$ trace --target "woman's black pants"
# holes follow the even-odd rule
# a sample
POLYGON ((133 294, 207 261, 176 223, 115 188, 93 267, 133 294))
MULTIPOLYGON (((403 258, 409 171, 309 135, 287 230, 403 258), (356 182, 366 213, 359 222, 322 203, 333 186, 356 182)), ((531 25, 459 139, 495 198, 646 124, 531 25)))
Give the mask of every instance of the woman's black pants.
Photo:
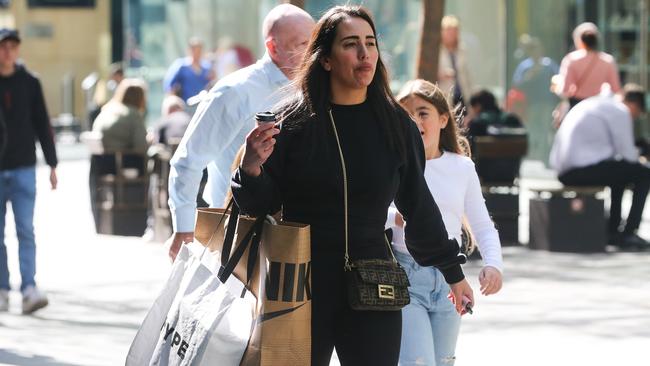
POLYGON ((342 256, 321 256, 314 254, 312 258, 312 366, 329 366, 334 347, 342 366, 394 366, 398 364, 401 336, 401 311, 356 311, 349 308, 346 292, 342 256))

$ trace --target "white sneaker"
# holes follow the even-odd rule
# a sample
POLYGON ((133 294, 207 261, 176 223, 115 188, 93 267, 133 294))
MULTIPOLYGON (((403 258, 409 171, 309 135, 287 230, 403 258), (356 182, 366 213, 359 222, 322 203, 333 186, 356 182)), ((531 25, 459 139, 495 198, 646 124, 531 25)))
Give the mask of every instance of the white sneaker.
POLYGON ((9 292, 6 290, 0 290, 0 312, 7 312, 9 309, 9 292))
POLYGON ((33 286, 29 286, 23 290, 23 294, 22 311, 23 314, 31 314, 36 311, 48 305, 48 300, 45 294, 41 293, 37 288, 33 286))

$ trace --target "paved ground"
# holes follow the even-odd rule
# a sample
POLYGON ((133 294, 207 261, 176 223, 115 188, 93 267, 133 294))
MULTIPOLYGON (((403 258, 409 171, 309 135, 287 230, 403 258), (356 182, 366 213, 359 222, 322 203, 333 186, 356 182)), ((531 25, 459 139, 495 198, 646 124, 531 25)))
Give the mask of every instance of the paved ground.
MULTIPOLYGON (((47 169, 38 169, 39 193, 37 205, 38 282, 50 295, 51 305, 33 316, 20 316, 20 295, 13 293, 11 313, 0 315, 0 365, 122 365, 130 343, 146 311, 166 278, 169 264, 161 244, 147 243, 138 238, 99 236, 94 233, 86 186, 88 166, 78 146, 61 149, 66 160, 59 167, 60 189, 52 193, 47 186, 47 169)), ((478 297, 474 315, 465 317, 457 351, 457 366, 479 365, 649 365, 650 359, 646 348, 650 345, 650 253, 620 253, 589 255, 557 254, 531 251, 524 247, 505 248, 506 276, 504 288, 497 296, 478 297)), ((18 285, 17 247, 13 227, 7 226, 7 239, 13 283, 18 285)), ((478 263, 474 262, 465 267, 472 284, 477 288, 478 263)), ((644 221, 642 233, 648 234, 650 226, 644 221)))

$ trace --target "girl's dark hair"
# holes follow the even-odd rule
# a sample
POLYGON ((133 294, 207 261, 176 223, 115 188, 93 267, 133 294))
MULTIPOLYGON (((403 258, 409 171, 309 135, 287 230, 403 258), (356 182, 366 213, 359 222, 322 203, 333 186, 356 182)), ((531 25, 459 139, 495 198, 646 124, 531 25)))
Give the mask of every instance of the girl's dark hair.
POLYGON ((433 105, 437 111, 439 115, 448 115, 448 122, 446 127, 441 130, 439 146, 443 150, 469 156, 470 154, 466 140, 460 135, 456 117, 457 111, 450 106, 448 96, 436 85, 428 81, 421 79, 416 79, 406 83, 398 94, 396 98, 401 104, 411 97, 418 97, 433 105))
MULTIPOLYGON (((351 17, 363 19, 369 24, 376 38, 376 29, 372 18, 368 11, 360 6, 345 5, 333 7, 324 14, 317 23, 305 52, 302 63, 291 88, 297 92, 278 107, 278 116, 284 127, 290 128, 300 128, 309 123, 314 123, 315 130, 311 137, 315 145, 321 142, 329 126, 327 117, 330 106, 331 89, 330 80, 330 72, 324 69, 321 62, 326 57, 331 55, 338 25, 344 20, 351 17)), ((386 68, 379 54, 373 79, 368 87, 367 100, 376 120, 386 137, 389 147, 398 153, 403 158, 405 154, 404 130, 399 125, 406 117, 405 113, 395 100, 389 86, 389 80, 386 68)))
POLYGON ((582 42, 588 50, 594 50, 597 48, 598 44, 598 38, 597 34, 593 31, 586 30, 588 31, 584 31, 581 35, 580 38, 582 42))

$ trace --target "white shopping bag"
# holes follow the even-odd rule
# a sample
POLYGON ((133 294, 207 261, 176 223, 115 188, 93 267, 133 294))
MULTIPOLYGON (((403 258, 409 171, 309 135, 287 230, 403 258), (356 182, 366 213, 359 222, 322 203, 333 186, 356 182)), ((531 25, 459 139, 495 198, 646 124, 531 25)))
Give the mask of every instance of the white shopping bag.
POLYGON ((172 306, 163 327, 160 332, 150 365, 176 366, 205 364, 210 365, 237 366, 240 362, 252 330, 255 301, 255 297, 246 291, 244 297, 240 297, 244 286, 236 277, 230 276, 224 285, 205 265, 201 264, 196 270, 185 292, 178 302, 178 306, 172 306))
POLYGON ((186 245, 183 245, 174 262, 172 268, 171 273, 161 293, 155 301, 145 318, 132 343, 126 361, 126 365, 148 365, 151 358, 156 347, 159 334, 162 326, 177 295, 181 293, 180 289, 186 286, 191 276, 186 274, 194 273, 200 262, 197 257, 193 255, 186 245))
POLYGON ((254 295, 247 290, 243 282, 231 274, 244 255, 248 252, 246 277, 250 283, 258 257, 262 230, 264 222, 262 217, 238 240, 240 245, 232 246, 237 222, 228 220, 229 239, 224 243, 223 257, 216 261, 212 259, 212 254, 204 248, 199 258, 184 245, 179 256, 181 263, 175 263, 170 281, 152 307, 134 341, 127 357, 126 365, 177 366, 207 364, 225 366, 238 366, 246 349, 252 330, 257 301, 254 295), (221 263, 218 269, 212 270, 214 263, 221 263), (184 268, 182 276, 176 274, 184 268))

